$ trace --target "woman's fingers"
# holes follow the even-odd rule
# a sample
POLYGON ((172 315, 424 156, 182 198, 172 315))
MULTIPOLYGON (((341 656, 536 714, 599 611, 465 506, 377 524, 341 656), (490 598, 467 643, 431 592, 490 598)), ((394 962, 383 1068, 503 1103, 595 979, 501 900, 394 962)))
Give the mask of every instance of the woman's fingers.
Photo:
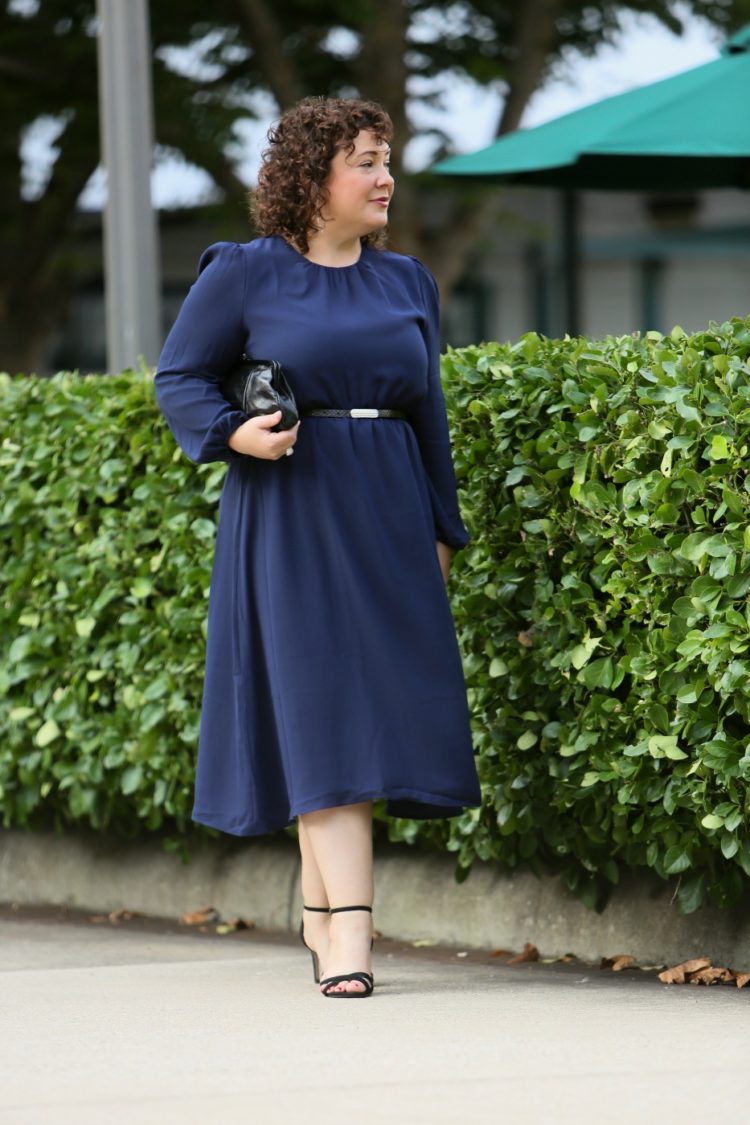
POLYGON ((264 430, 270 430, 274 426, 278 424, 282 417, 282 411, 278 410, 272 414, 256 416, 255 421, 258 428, 264 430))
POLYGON ((256 416, 247 420, 235 433, 240 435, 239 439, 233 434, 229 446, 239 452, 264 459, 277 460, 287 454, 297 440, 299 422, 292 429, 276 432, 272 429, 282 420, 282 411, 277 411, 272 414, 256 416))
POLYGON ((282 412, 278 411, 271 415, 261 416, 261 430, 265 431, 265 437, 267 444, 267 456, 271 459, 279 459, 287 455, 296 441, 299 427, 299 421, 292 429, 274 432, 272 428, 282 419, 282 412))

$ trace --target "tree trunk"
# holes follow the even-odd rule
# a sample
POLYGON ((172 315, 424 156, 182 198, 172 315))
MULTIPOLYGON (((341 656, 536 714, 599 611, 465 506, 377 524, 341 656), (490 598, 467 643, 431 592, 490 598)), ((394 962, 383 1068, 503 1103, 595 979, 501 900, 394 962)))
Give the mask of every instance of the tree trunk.
MULTIPOLYGON (((467 193, 460 185, 456 191, 450 216, 440 232, 423 232, 419 239, 419 248, 416 252, 432 268, 442 293, 448 295, 465 274, 477 252, 488 240, 503 206, 502 187, 488 178, 478 199, 476 188, 467 193)), ((498 121, 496 137, 517 129, 530 99, 539 86, 547 61, 560 40, 556 22, 563 9, 563 0, 517 0, 512 34, 515 62, 511 64, 507 75, 508 91, 498 121)))
POLYGON ((44 356, 49 334, 59 322, 61 312, 70 297, 65 273, 68 268, 61 265, 60 252, 68 239, 78 199, 98 163, 98 138, 92 139, 86 124, 73 118, 59 141, 60 153, 42 198, 31 202, 17 198, 13 205, 15 231, 6 240, 7 251, 0 264, 0 354, 3 366, 14 372, 35 370, 44 365, 44 356))
POLYGON ((5 299, 8 295, 0 290, 0 345, 1 369, 12 375, 35 373, 46 370, 46 353, 49 333, 56 324, 61 304, 49 302, 40 303, 30 291, 22 303, 15 301, 12 308, 8 309, 5 299))
POLYGON ((510 65, 507 77, 508 91, 499 119, 496 133, 497 137, 516 130, 531 97, 539 86, 548 60, 554 52, 559 43, 557 21, 563 10, 563 0, 518 0, 515 6, 514 28, 513 32, 514 60, 510 65))
POLYGON ((377 7, 373 6, 362 30, 362 48, 354 67, 358 87, 363 97, 377 101, 387 110, 393 122, 392 163, 396 184, 393 217, 389 225, 389 239, 395 250, 407 254, 419 254, 420 244, 418 226, 421 199, 412 180, 402 173, 403 152, 412 134, 406 108, 406 94, 409 75, 405 49, 409 20, 408 6, 401 0, 381 0, 377 7))
POLYGON ((303 98, 305 92, 291 57, 285 52, 281 30, 269 0, 235 0, 235 7, 240 24, 246 34, 247 40, 252 46, 256 63, 278 105, 284 110, 303 98))

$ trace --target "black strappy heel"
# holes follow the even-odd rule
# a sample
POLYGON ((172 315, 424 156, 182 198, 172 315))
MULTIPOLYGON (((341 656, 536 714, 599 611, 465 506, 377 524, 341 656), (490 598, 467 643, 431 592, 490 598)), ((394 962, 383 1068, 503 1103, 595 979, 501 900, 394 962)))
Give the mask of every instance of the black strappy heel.
MULTIPOLYGON (((374 979, 372 975, 365 972, 354 972, 349 974, 345 974, 327 978, 318 982, 321 987, 322 994, 328 998, 364 998, 370 996, 374 989, 374 979), (358 982, 364 986, 363 991, 347 991, 337 992, 332 990, 336 985, 346 982, 358 982)), ((333 908, 329 909, 330 914, 338 912, 357 910, 363 910, 372 914, 372 906, 358 905, 333 908)), ((374 942, 371 940, 371 950, 374 942)))
MULTIPOLYGON (((304 946, 310 951, 312 959, 314 979, 316 984, 320 981, 320 970, 318 954, 307 945, 304 936, 304 916, 300 924, 300 928, 299 932, 300 938, 304 946)), ((313 907, 303 905, 303 911, 307 910, 316 912, 329 913, 329 907, 313 907)))

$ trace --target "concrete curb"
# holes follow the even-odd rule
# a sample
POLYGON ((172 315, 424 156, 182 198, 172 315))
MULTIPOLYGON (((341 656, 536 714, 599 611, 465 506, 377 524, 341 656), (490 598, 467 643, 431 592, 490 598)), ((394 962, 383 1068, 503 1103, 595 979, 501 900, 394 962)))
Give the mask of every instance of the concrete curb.
MULTIPOLYGON (((386 937, 407 941, 419 940, 478 949, 520 949, 529 940, 550 958, 570 952, 587 962, 619 953, 631 953, 639 964, 672 964, 701 954, 736 969, 750 969, 750 909, 722 912, 708 907, 687 917, 679 915, 670 900, 674 890, 649 877, 625 879, 602 914, 595 914, 570 895, 558 878, 538 879, 530 872, 509 873, 492 864, 477 864, 464 884, 455 884, 452 858, 395 846, 379 849, 376 858, 376 928, 386 937)), ((211 904, 226 918, 244 917, 267 929, 292 932, 298 927, 300 914, 299 859, 295 842, 284 837, 254 841, 206 840, 193 848, 189 864, 163 850, 160 840, 124 841, 94 835, 0 831, 0 901, 28 905, 63 905, 102 913, 123 908, 158 917, 172 917, 211 904)))

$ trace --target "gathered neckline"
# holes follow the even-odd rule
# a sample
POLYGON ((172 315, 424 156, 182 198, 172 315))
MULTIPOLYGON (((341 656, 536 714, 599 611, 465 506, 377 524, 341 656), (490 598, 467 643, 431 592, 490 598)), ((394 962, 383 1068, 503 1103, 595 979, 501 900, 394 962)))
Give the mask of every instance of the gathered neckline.
POLYGON ((354 262, 347 265, 337 266, 330 266, 315 262, 308 258, 297 250, 281 235, 274 235, 273 237, 280 241, 294 257, 317 269, 339 273, 354 270, 361 265, 364 259, 367 248, 362 246, 359 258, 354 262))

